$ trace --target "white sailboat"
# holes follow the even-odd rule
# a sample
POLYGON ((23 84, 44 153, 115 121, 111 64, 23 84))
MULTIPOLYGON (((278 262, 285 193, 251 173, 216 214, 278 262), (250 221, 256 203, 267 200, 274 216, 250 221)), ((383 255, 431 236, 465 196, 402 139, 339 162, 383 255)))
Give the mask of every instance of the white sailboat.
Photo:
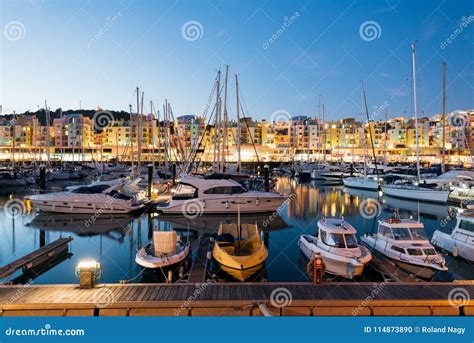
POLYGON ((415 122, 416 159, 417 175, 417 182, 414 184, 388 184, 381 186, 384 195, 418 201, 434 202, 443 203, 447 203, 449 194, 449 190, 445 190, 437 187, 435 188, 430 188, 421 186, 420 179, 420 168, 418 124, 417 91, 416 84, 416 56, 415 45, 413 42, 412 47, 412 58, 413 80, 413 90, 415 122))

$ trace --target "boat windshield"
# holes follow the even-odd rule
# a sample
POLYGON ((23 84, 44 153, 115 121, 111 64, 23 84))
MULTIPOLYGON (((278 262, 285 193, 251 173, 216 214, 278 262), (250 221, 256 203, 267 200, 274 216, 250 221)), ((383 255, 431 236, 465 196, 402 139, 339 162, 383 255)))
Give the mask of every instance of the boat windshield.
POLYGON ((347 248, 357 248, 358 246, 357 239, 355 235, 356 234, 345 234, 345 239, 347 248))
POLYGON ((72 193, 87 194, 99 194, 106 190, 106 189, 110 188, 110 185, 96 185, 94 186, 88 186, 80 187, 72 191, 72 193))
POLYGON ((323 242, 327 245, 339 248, 346 248, 344 239, 343 234, 329 233, 322 230, 321 233, 323 242))
POLYGON ((465 220, 460 220, 459 228, 467 231, 474 232, 474 222, 469 221, 465 220))
POLYGON ((395 240, 411 240, 411 236, 408 228, 392 228, 393 236, 395 240))
POLYGON ((413 240, 428 240, 428 238, 423 228, 412 228, 410 229, 413 240))
POLYGON ((177 186, 175 194, 173 195, 173 199, 180 200, 190 199, 195 198, 197 193, 197 189, 190 185, 181 183, 177 186))

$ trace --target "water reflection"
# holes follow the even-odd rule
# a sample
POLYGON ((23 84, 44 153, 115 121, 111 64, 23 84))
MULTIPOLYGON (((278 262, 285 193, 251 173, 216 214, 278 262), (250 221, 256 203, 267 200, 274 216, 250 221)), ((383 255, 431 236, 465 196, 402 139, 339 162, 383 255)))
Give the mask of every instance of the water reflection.
MULTIPOLYGON (((198 241, 200 237, 214 233, 220 224, 236 222, 238 218, 234 215, 222 216, 203 216, 192 219, 187 219, 181 216, 160 216, 153 214, 144 214, 139 217, 133 217, 125 215, 102 215, 89 225, 85 224, 90 217, 86 215, 33 213, 27 205, 24 215, 17 218, 11 218, 0 210, 0 218, 2 237, 0 244, 0 264, 4 265, 33 251, 61 237, 71 236, 75 239, 69 244, 72 255, 38 275, 34 283, 78 283, 74 272, 76 264, 82 259, 91 258, 101 261, 104 271, 104 282, 117 282, 121 280, 132 280, 136 282, 148 282, 158 280, 157 276, 146 273, 134 262, 137 249, 150 241, 154 230, 180 230, 180 235, 189 234, 190 242, 198 241)), ((391 216, 394 210, 398 211, 402 217, 414 216, 422 221, 429 236, 440 227, 440 221, 448 215, 449 207, 445 206, 412 202, 385 197, 379 197, 379 193, 346 189, 341 186, 330 186, 314 182, 301 185, 291 178, 279 178, 277 184, 277 191, 296 195, 277 211, 279 216, 271 219, 271 215, 241 216, 242 223, 256 223, 265 231, 264 240, 269 252, 265 267, 258 278, 272 281, 307 281, 306 264, 297 247, 297 241, 301 234, 316 232, 316 222, 324 217, 343 217, 357 229, 359 235, 376 231, 378 219, 391 216), (374 199, 380 202, 380 213, 372 218, 364 218, 359 211, 359 206, 365 199, 374 199)), ((474 279, 474 269, 470 263, 447 256, 447 262, 451 272, 459 279, 474 279)), ((18 192, 0 196, 1 205, 11 198, 22 198, 25 194, 18 192)), ((455 220, 450 220, 442 230, 449 232, 455 226, 455 220)))

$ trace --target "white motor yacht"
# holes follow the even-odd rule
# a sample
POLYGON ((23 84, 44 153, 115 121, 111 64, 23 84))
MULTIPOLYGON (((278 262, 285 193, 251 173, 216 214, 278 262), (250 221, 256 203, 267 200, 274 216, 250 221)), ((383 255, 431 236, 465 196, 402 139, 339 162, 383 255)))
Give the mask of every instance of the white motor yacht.
POLYGON ((415 275, 425 279, 431 279, 436 272, 444 271, 448 270, 444 257, 440 255, 430 243, 426 234, 422 223, 411 219, 405 219, 392 218, 379 221, 378 229, 376 234, 366 234, 360 238, 370 249, 374 249, 380 253, 393 261, 401 268, 415 275))
POLYGON ((472 262, 474 262, 474 212, 470 211, 466 213, 461 213, 457 215, 457 219, 456 226, 450 234, 437 230, 434 233, 431 242, 440 248, 447 251, 455 257, 460 257, 472 262))
POLYGON ((239 212, 243 214, 250 213, 256 213, 273 212, 277 210, 287 198, 287 196, 274 192, 248 191, 237 182, 232 180, 224 179, 207 179, 189 176, 182 178, 178 184, 170 201, 156 206, 156 210, 160 213, 165 214, 182 214, 188 217, 196 217, 203 214, 226 214, 239 212))
MULTIPOLYGON (((128 213, 140 210, 144 207, 147 199, 144 191, 138 191, 128 188, 128 183, 124 181, 120 182, 98 181, 88 185, 84 185, 71 188, 67 191, 54 193, 33 195, 27 197, 37 209, 47 212, 68 213, 128 213)), ((133 185, 133 182, 129 184, 133 185)))
POLYGON ((317 253, 320 253, 326 266, 326 271, 331 274, 340 276, 351 279, 362 274, 364 267, 372 258, 371 254, 367 248, 359 245, 357 241, 355 228, 351 225, 343 220, 339 219, 323 219, 318 222, 318 232, 317 236, 307 235, 302 235, 298 241, 298 245, 303 254, 311 261, 317 253))

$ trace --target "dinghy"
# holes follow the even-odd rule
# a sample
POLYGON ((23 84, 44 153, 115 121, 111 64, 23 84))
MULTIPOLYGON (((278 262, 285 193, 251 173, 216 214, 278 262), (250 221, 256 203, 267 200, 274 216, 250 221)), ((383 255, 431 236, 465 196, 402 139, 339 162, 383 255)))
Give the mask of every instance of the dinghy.
POLYGON ((268 252, 263 242, 256 224, 242 224, 222 224, 220 225, 212 253, 215 260, 219 265, 221 269, 236 279, 242 282, 249 278, 262 268, 264 263, 268 256, 268 252))
POLYGON ((153 242, 138 250, 135 260, 137 264, 143 267, 152 269, 161 268, 171 268, 176 267, 186 260, 190 253, 190 246, 189 241, 185 243, 178 239, 176 231, 154 231, 153 242))
POLYGON ((307 235, 302 235, 298 241, 298 245, 301 251, 310 261, 319 253, 323 259, 326 266, 326 271, 331 274, 351 279, 362 274, 365 266, 372 258, 371 254, 368 249, 358 244, 356 236, 356 231, 353 226, 341 219, 323 219, 318 222, 318 232, 317 236, 307 235))

